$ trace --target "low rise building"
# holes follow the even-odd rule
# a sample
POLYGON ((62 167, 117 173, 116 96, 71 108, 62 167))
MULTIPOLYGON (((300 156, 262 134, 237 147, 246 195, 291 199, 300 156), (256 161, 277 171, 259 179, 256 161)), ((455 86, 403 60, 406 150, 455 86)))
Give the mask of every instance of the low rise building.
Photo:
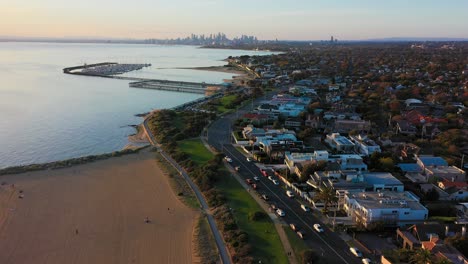
POLYGON ((351 141, 355 144, 357 152, 367 156, 369 156, 376 152, 379 153, 381 152, 380 146, 370 139, 365 136, 361 135, 356 135, 358 136, 350 136, 351 141))
POLYGON ((370 121, 362 120, 353 120, 343 119, 341 120, 336 120, 334 125, 334 129, 336 132, 343 133, 348 133, 353 130, 358 131, 370 131, 371 127, 371 125, 370 121))
POLYGON ((428 209, 421 204, 417 196, 409 192, 396 192, 384 191, 382 192, 371 192, 349 193, 345 195, 345 202, 344 209, 357 225, 361 225, 367 228, 371 228, 375 224, 382 224, 386 226, 405 226, 423 222, 428 218, 428 209))
POLYGON ((345 137, 340 135, 339 133, 333 133, 327 135, 325 141, 330 147, 338 151, 346 152, 350 152, 354 151, 355 145, 355 144, 345 137))

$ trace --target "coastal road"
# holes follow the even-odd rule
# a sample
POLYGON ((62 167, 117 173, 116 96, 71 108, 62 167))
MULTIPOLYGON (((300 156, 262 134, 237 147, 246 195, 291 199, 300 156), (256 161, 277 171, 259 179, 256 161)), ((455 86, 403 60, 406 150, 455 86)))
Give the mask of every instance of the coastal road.
MULTIPOLYGON (((301 209, 298 201, 287 196, 284 189, 274 184, 260 173, 259 168, 253 163, 247 161, 245 156, 232 146, 231 141, 231 125, 237 116, 240 116, 252 106, 248 105, 236 113, 232 113, 221 118, 215 121, 210 125, 206 134, 207 138, 208 144, 232 158, 233 161, 232 166, 240 166, 239 173, 243 180, 257 176, 261 179, 258 183, 259 188, 258 193, 268 195, 270 199, 268 203, 273 203, 278 207, 285 211, 286 216, 281 219, 287 223, 294 223, 300 226, 306 233, 305 243, 317 252, 329 263, 361 263, 359 259, 353 256, 349 251, 349 246, 341 239, 337 233, 331 231, 316 217, 310 212, 306 212, 301 209), (314 231, 313 226, 316 223, 320 223, 326 232, 320 234, 314 231)), ((257 104, 261 99, 257 99, 253 104, 257 104)))
POLYGON ((203 211, 206 216, 211 230, 217 246, 219 254, 221 258, 223 264, 231 264, 232 262, 226 246, 222 237, 217 227, 213 217, 209 211, 209 207, 201 192, 198 188, 193 182, 186 172, 180 165, 161 149, 159 145, 154 138, 148 127, 147 123, 147 119, 144 119, 143 125, 145 132, 151 144, 157 148, 158 152, 175 168, 176 168, 190 186, 194 192, 201 205, 203 211))

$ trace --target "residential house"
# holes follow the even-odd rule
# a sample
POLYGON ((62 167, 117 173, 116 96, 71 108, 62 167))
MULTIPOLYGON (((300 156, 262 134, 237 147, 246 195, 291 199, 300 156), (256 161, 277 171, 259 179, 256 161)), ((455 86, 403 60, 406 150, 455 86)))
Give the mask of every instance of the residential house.
MULTIPOLYGON (((446 179, 442 179, 444 180, 438 182, 438 186, 442 191, 446 193, 446 195, 444 195, 445 200, 466 200, 468 197, 468 183, 464 182, 460 182, 450 181, 446 179)), ((438 198, 441 200, 443 199, 438 198)))
POLYGON ((345 137, 340 135, 339 133, 333 133, 327 135, 325 141, 330 147, 338 151, 347 152, 353 152, 355 148, 355 144, 345 137))
POLYGON ((416 127, 409 122, 405 120, 398 120, 400 121, 396 121, 396 130, 397 134, 408 135, 414 135, 418 132, 417 131, 416 127))
POLYGON ((417 156, 417 163, 423 171, 423 176, 424 174, 427 180, 431 178, 431 177, 435 177, 445 179, 451 181, 455 181, 462 182, 466 181, 465 176, 465 171, 454 166, 448 166, 448 163, 444 159, 440 157, 428 156, 417 156))
POLYGON ((448 237, 452 237, 458 234, 462 236, 466 236, 466 229, 465 225, 457 224, 450 224, 444 225, 437 223, 427 223, 425 224, 417 224, 405 229, 397 229, 397 240, 403 248, 412 250, 419 249, 424 249, 428 250, 433 254, 440 259, 446 259, 455 264, 468 264, 468 261, 465 256, 452 246, 443 243, 444 239, 448 237))
POLYGON ((286 118, 284 126, 287 128, 289 128, 297 130, 302 126, 302 120, 299 118, 286 118))
POLYGON ((376 152, 379 153, 381 152, 380 146, 378 145, 372 140, 363 135, 360 134, 356 136, 350 136, 351 141, 355 144, 357 152, 364 155, 369 156, 376 152))
POLYGON ((336 131, 340 133, 348 133, 353 130, 358 131, 370 131, 371 127, 371 123, 370 121, 362 120, 351 120, 343 119, 341 120, 336 120, 334 124, 334 131, 336 131))
POLYGON ((384 191, 380 192, 370 192, 350 193, 345 195, 345 202, 344 209, 357 225, 361 225, 369 229, 374 224, 382 224, 386 226, 404 226, 424 222, 428 216, 428 209, 421 204, 418 197, 410 192, 397 192, 384 191))

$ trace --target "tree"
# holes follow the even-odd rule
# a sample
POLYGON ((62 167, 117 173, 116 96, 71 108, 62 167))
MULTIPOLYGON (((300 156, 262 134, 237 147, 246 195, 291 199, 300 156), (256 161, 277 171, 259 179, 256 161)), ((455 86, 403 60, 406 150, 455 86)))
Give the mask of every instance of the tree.
POLYGON ((321 187, 319 193, 317 193, 314 197, 314 201, 322 201, 324 204, 324 212, 328 212, 328 207, 338 201, 338 197, 336 195, 335 190, 331 187, 321 187))
POLYGON ((414 253, 410 258, 410 262, 416 264, 424 264, 431 263, 431 253, 429 250, 425 249, 419 249, 414 252, 414 253))
POLYGON ((379 163, 382 170, 388 172, 392 171, 394 168, 394 163, 392 158, 388 157, 383 157, 379 159, 379 163))
POLYGON ((310 175, 313 175, 316 171, 320 171, 324 170, 327 164, 325 161, 320 161, 318 162, 311 162, 309 163, 304 165, 301 171, 301 178, 304 179, 308 179, 310 175))

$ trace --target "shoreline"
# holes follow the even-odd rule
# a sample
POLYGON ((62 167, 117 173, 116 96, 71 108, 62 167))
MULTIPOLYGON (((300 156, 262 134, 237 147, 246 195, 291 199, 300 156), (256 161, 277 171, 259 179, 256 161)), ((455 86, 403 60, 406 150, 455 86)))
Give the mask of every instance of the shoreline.
POLYGON ((0 169, 0 177, 4 175, 20 174, 21 173, 37 171, 48 170, 54 170, 63 168, 67 168, 78 165, 81 165, 97 161, 109 159, 115 157, 120 157, 126 155, 139 153, 142 150, 149 147, 151 145, 139 147, 127 148, 117 151, 95 155, 91 155, 68 159, 55 161, 44 163, 37 163, 33 164, 16 166, 12 166, 0 169))

